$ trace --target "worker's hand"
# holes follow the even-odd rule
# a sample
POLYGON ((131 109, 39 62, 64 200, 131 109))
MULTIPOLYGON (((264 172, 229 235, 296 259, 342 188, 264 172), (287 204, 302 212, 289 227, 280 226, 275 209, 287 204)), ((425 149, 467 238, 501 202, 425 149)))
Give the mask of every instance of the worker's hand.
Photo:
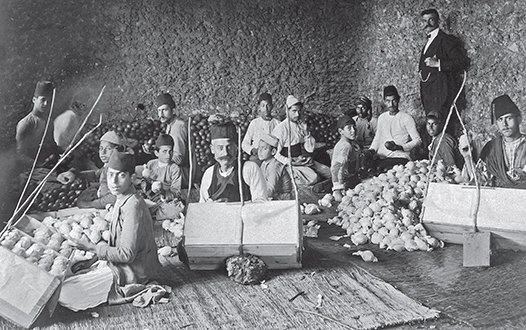
POLYGON ((309 156, 297 156, 299 157, 294 157, 291 164, 294 166, 307 166, 311 164, 312 162, 312 158, 309 156))
POLYGON ((339 189, 335 189, 337 190, 334 190, 332 194, 336 202, 341 202, 343 197, 342 191, 339 189))
POLYGON ((460 136, 459 140, 459 144, 458 146, 460 154, 465 158, 468 158, 472 157, 471 152, 470 154, 469 142, 467 136, 464 134, 460 136))
POLYGON ((435 56, 426 58, 424 61, 427 67, 433 67, 438 68, 440 65, 440 60, 436 58, 436 54, 435 56))
POLYGON ((69 237, 69 241, 71 245, 75 246, 78 249, 85 251, 96 252, 96 245, 85 235, 87 234, 82 234, 81 238, 77 239, 73 237, 69 237))
POLYGON ((72 182, 76 179, 76 175, 72 172, 71 171, 68 171, 61 173, 57 176, 57 180, 61 183, 64 184, 68 184, 72 182))
POLYGON ((387 149, 391 151, 403 150, 403 147, 399 145, 398 145, 393 141, 388 141, 384 143, 386 148, 387 149))
POLYGON ((151 188, 152 192, 155 193, 159 193, 161 191, 162 187, 162 183, 160 181, 156 181, 152 183, 151 188))
POLYGON ((144 168, 141 174, 143 175, 141 176, 145 179, 149 179, 150 177, 150 170, 146 168, 144 168))
POLYGON ((83 208, 90 208, 92 207, 92 203, 91 201, 79 200, 78 200, 76 204, 78 206, 76 207, 83 208))
POLYGON ((96 256, 93 257, 93 258, 86 260, 82 260, 77 262, 71 266, 71 270, 74 274, 84 269, 88 269, 89 268, 97 261, 98 261, 98 257, 96 256))

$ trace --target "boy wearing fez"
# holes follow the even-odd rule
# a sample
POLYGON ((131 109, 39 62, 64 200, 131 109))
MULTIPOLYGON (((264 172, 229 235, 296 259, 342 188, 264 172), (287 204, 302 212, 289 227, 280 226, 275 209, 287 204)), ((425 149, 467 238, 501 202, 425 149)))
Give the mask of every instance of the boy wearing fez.
MULTIPOLYGON (((54 85, 49 81, 39 81, 36 86, 32 100, 33 104, 32 111, 18 122, 16 129, 16 149, 21 166, 25 169, 30 169, 34 161, 46 127, 47 118, 48 118, 52 100, 54 85)), ((43 143, 42 147, 36 167, 46 167, 46 161, 50 155, 59 155, 59 150, 54 140, 53 135, 54 128, 53 121, 50 121, 43 143)))
POLYGON ((354 188, 360 181, 358 175, 360 167, 360 145, 355 141, 356 131, 356 123, 350 116, 344 115, 338 119, 337 124, 338 131, 341 136, 340 140, 335 145, 331 161, 331 170, 333 189, 333 195, 336 201, 341 202, 345 189, 354 188))
POLYGON ((80 208, 91 208, 104 209, 108 203, 112 205, 115 201, 115 197, 109 190, 106 177, 107 177, 108 163, 113 153, 124 150, 123 142, 120 136, 114 131, 108 131, 100 138, 99 153, 99 157, 103 164, 104 164, 102 168, 95 170, 87 170, 78 172, 73 168, 58 175, 57 180, 63 184, 67 184, 73 182, 78 177, 89 182, 99 182, 99 186, 96 192, 87 190, 80 195, 76 205, 80 208))
POLYGON ((131 284, 147 284, 157 275, 161 265, 158 260, 156 244, 154 238, 152 218, 145 202, 136 192, 133 182, 135 174, 135 160, 134 155, 117 151, 111 155, 108 163, 107 176, 108 188, 117 199, 111 212, 109 244, 94 244, 84 236, 80 239, 70 238, 76 244, 78 249, 95 253, 95 258, 78 262, 72 265, 72 273, 78 273, 64 280, 59 300, 62 305, 73 310, 82 310, 96 306, 107 301, 111 304, 124 302, 125 293, 124 286, 131 284), (81 269, 89 269, 79 274, 81 269))
MULTIPOLYGON (((239 186, 238 166, 237 157, 238 152, 236 127, 233 123, 229 122, 221 124, 213 124, 210 126, 211 140, 211 150, 217 163, 206 170, 202 178, 200 190, 200 202, 237 202, 241 201, 239 186)), ((247 161, 242 164, 242 183, 244 200, 259 201, 263 201, 267 200, 267 192, 265 180, 258 165, 251 161, 247 161)))
POLYGON ((279 162, 274 156, 276 154, 279 141, 275 136, 268 134, 264 134, 260 136, 258 151, 258 157, 261 162, 261 169, 266 182, 268 198, 272 200, 288 200, 292 199, 292 182, 286 166, 279 162))
POLYGON ((146 189, 148 197, 155 201, 155 197, 150 193, 163 195, 166 202, 168 202, 181 197, 181 171, 178 165, 174 163, 172 158, 174 142, 172 137, 167 134, 160 134, 156 141, 156 149, 154 153, 157 159, 151 160, 145 165, 142 175, 146 182, 147 186, 151 186, 151 189, 146 189))

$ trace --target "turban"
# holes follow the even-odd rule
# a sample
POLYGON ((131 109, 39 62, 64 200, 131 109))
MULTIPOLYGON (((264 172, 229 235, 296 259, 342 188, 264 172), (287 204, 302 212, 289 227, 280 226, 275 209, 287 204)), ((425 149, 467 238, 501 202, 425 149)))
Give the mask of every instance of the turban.
POLYGON ((276 148, 278 147, 279 139, 273 135, 269 134, 263 134, 260 139, 265 142, 271 146, 276 148))

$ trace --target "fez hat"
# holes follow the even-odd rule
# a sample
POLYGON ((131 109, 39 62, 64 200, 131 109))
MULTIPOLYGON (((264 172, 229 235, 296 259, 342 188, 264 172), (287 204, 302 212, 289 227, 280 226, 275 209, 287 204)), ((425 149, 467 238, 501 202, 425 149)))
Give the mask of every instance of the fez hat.
POLYGON ((493 100, 491 104, 492 120, 492 124, 500 117, 506 114, 513 114, 519 116, 521 116, 520 110, 518 109, 517 105, 513 102, 509 96, 505 94, 498 97, 493 100))
POLYGON ((124 152, 114 152, 110 157, 108 164, 109 168, 123 172, 127 172, 131 174, 135 173, 135 164, 136 166, 135 156, 132 154, 124 152))
POLYGON ((292 95, 288 95, 290 96, 287 96, 286 103, 287 109, 289 109, 294 105, 299 104, 301 106, 303 105, 297 98, 292 95))
POLYGON ((159 148, 162 146, 169 146, 173 147, 174 145, 174 141, 172 137, 168 134, 160 134, 157 139, 156 142, 156 147, 159 148))
POLYGON ((48 81, 39 81, 36 86, 34 94, 35 97, 44 96, 50 97, 52 96, 54 87, 52 82, 48 81))
POLYGON ((426 117, 428 119, 434 119, 442 123, 443 119, 442 115, 438 112, 436 111, 432 111, 428 113, 426 117))
POLYGON ((352 117, 345 115, 341 116, 340 116, 337 121, 337 128, 340 129, 344 129, 346 125, 351 125, 355 126, 356 124, 352 117))
POLYGON ((388 96, 394 96, 398 99, 400 99, 400 95, 399 95, 397 90, 395 86, 391 85, 384 87, 383 96, 384 98, 388 96))
POLYGON ((156 99, 156 106, 159 107, 165 104, 169 105, 171 109, 175 108, 175 103, 172 97, 169 93, 163 93, 159 95, 158 95, 156 99))
POLYGON ((260 139, 268 144, 273 147, 276 148, 278 147, 279 139, 273 135, 265 133, 260 138, 260 139))
POLYGON ((237 143, 237 131, 235 125, 231 122, 227 122, 223 123, 212 124, 210 127, 211 140, 220 139, 230 139, 237 143))

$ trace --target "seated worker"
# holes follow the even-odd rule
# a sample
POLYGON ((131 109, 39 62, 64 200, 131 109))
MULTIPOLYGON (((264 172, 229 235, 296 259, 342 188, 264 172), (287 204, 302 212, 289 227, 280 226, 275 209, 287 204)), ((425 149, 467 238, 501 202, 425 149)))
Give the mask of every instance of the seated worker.
MULTIPOLYGON (((84 115, 87 113, 88 107, 87 102, 90 95, 79 93, 72 97, 70 104, 69 109, 57 116, 54 121, 54 139, 59 148, 63 151, 69 146, 82 123, 84 115)), ((83 136, 78 133, 75 143, 83 136)))
MULTIPOLYGON (((16 148, 20 167, 24 170, 30 169, 34 161, 46 127, 46 123, 48 118, 52 100, 54 87, 52 83, 48 81, 38 81, 32 100, 33 104, 32 111, 26 116, 18 122, 16 129, 16 148)), ((54 124, 50 121, 36 165, 36 167, 47 167, 46 160, 52 155, 59 155, 59 150, 53 138, 54 124)))
POLYGON ((259 117, 252 120, 248 127, 242 142, 242 150, 250 156, 249 160, 254 161, 259 164, 258 153, 258 142, 263 134, 270 134, 279 123, 277 119, 271 117, 271 111, 273 107, 272 96, 267 93, 262 93, 259 97, 258 113, 259 117))
POLYGON ((457 140, 448 133, 446 131, 441 138, 444 123, 439 112, 432 111, 427 115, 426 126, 427 134, 431 137, 431 141, 428 147, 429 151, 429 157, 430 161, 437 151, 435 164, 440 159, 446 167, 455 166, 460 169, 463 165, 463 159, 459 152, 457 140), (437 146, 440 141, 441 140, 440 147, 437 146))
POLYGON ((293 198, 292 189, 292 182, 287 167, 276 159, 275 156, 279 142, 277 138, 269 134, 264 134, 260 136, 258 151, 258 156, 261 162, 261 169, 266 182, 267 194, 270 200, 289 200, 293 198))
POLYGON ((74 168, 62 173, 57 176, 57 180, 62 183, 65 184, 72 182, 78 177, 88 182, 98 182, 99 184, 98 188, 96 191, 88 189, 81 193, 77 202, 77 206, 80 208, 91 208, 104 209, 108 203, 109 204, 113 205, 115 201, 115 196, 110 191, 108 187, 106 176, 108 168, 108 163, 112 154, 118 151, 123 151, 122 140, 114 131, 108 131, 100 138, 99 153, 99 157, 104 165, 102 168, 95 170, 87 170, 79 172, 74 168))
POLYGON ((399 105, 400 97, 395 86, 388 86, 384 88, 384 103, 387 111, 381 114, 378 119, 377 131, 370 148, 375 151, 377 156, 376 165, 378 171, 382 172, 398 164, 406 164, 410 159, 410 151, 421 143, 421 139, 417 130, 415 122, 411 115, 399 111, 399 105))
POLYGON ((331 163, 332 185, 333 195, 336 201, 341 201, 346 189, 354 188, 360 181, 358 174, 360 169, 360 154, 361 149, 359 145, 355 140, 356 130, 356 124, 350 116, 342 115, 337 122, 337 129, 341 136, 339 141, 336 144, 332 156, 331 163))
POLYGON ((187 187, 188 183, 189 175, 188 134, 188 130, 186 122, 178 116, 175 103, 171 95, 167 93, 163 93, 158 95, 155 102, 157 107, 159 120, 166 125, 166 129, 164 133, 169 134, 174 140, 173 154, 172 158, 174 163, 181 169, 182 187, 187 187))
MULTIPOLYGON (((210 127, 211 141, 211 151, 216 161, 216 164, 208 168, 203 175, 200 188, 200 202, 209 202, 213 201, 226 202, 237 202, 241 201, 238 171, 238 161, 237 130, 233 123, 228 122, 223 124, 216 124, 212 123, 210 127)), ((243 196, 244 200, 259 201, 263 201, 267 200, 267 191, 264 177, 258 165, 251 161, 245 161, 242 167, 242 178, 243 196)))
MULTIPOLYGON (((499 187, 515 188, 526 189, 526 140, 525 135, 520 132, 520 124, 522 119, 520 110, 508 95, 503 95, 494 99, 491 104, 491 112, 492 124, 496 123, 498 130, 498 135, 487 143, 483 148, 476 166, 488 180, 487 184, 499 187)), ((460 151, 464 158, 465 162, 464 168, 469 176, 469 179, 473 178, 473 160, 468 148, 467 144, 463 143, 461 138, 460 151)))
POLYGON ((372 116, 372 103, 370 99, 366 96, 362 96, 357 102, 356 109, 357 115, 353 117, 356 124, 356 137, 355 141, 363 148, 369 148, 373 140, 376 133, 377 127, 378 119, 372 116))
POLYGON ((291 163, 293 167, 293 172, 294 178, 298 184, 305 184, 312 185, 319 181, 319 175, 325 180, 330 179, 330 168, 312 159, 310 155, 314 151, 316 142, 314 138, 307 129, 306 123, 302 122, 302 117, 303 103, 293 96, 289 95, 286 100, 287 114, 290 120, 290 134, 289 131, 289 123, 287 119, 284 120, 275 127, 272 134, 280 140, 275 158, 283 164, 288 164, 288 149, 290 148, 291 157, 292 157, 291 163))
POLYGON ((181 171, 178 165, 175 164, 172 157, 174 142, 172 137, 167 134, 160 134, 156 141, 155 149, 154 153, 157 158, 149 161, 145 166, 142 173, 142 176, 145 181, 147 189, 145 189, 145 192, 151 192, 155 185, 154 186, 155 181, 160 183, 160 190, 153 195, 149 196, 152 200, 156 201, 154 195, 157 194, 162 195, 166 202, 181 198, 181 171))
POLYGON ((115 152, 111 156, 107 165, 107 180, 109 189, 116 198, 115 205, 111 211, 110 229, 110 239, 108 244, 104 243, 94 244, 85 235, 80 239, 70 238, 76 245, 78 249, 94 253, 94 258, 74 263, 71 271, 76 274, 66 278, 63 283, 59 299, 60 304, 75 311, 94 307, 107 301, 111 303, 122 303, 126 292, 123 288, 127 285, 134 284, 147 284, 158 275, 161 265, 158 259, 157 248, 154 238, 152 218, 145 202, 136 192, 133 182, 135 174, 135 160, 134 155, 121 152, 115 152))

